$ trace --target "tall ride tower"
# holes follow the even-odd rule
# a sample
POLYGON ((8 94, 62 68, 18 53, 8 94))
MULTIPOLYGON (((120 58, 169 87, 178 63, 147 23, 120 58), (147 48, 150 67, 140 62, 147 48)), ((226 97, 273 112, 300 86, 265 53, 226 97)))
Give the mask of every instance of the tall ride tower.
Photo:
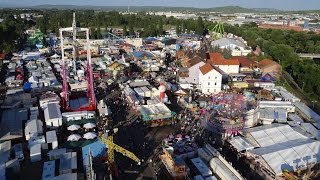
MULTIPOLYGON (((89 36, 89 28, 84 28, 76 27, 75 14, 73 16, 73 22, 72 27, 64 28, 60 28, 59 30, 61 46, 62 68, 62 69, 63 90, 62 95, 63 103, 62 103, 64 110, 69 111, 80 111, 87 110, 91 111, 96 109, 96 102, 93 85, 93 76, 91 64, 91 56, 89 36), (76 42, 76 37, 77 33, 84 32, 86 33, 86 38, 87 60, 87 67, 86 71, 87 81, 87 92, 86 94, 88 101, 87 105, 79 107, 80 108, 72 109, 70 106, 70 102, 69 96, 71 93, 69 91, 67 79, 66 60, 64 52, 64 39, 63 32, 68 32, 73 34, 73 56, 74 66, 77 66, 75 65, 77 53, 76 42)), ((76 71, 76 67, 74 67, 75 72, 76 71)))

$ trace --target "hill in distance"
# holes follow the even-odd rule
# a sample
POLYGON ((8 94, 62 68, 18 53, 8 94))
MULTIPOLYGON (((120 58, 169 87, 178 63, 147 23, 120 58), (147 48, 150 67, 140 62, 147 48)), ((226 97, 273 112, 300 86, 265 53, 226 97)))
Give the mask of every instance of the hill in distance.
MULTIPOLYGON (((141 11, 176 11, 197 12, 208 12, 231 13, 250 13, 280 11, 275 9, 257 8, 251 9, 238 6, 228 6, 220 7, 204 8, 182 7, 176 7, 156 6, 130 6, 130 11, 134 12, 141 11)), ((46 4, 48 5, 28 6, 30 7, 14 6, 6 5, 6 8, 20 8, 41 9, 59 9, 64 10, 68 9, 75 10, 93 10, 114 11, 127 11, 128 7, 126 6, 88 6, 66 5, 52 5, 46 4)))

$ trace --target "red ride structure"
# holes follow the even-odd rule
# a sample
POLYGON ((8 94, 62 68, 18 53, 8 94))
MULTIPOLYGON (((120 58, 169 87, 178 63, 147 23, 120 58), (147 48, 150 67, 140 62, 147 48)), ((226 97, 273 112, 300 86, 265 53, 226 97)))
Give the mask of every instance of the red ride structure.
MULTIPOLYGON (((96 108, 96 100, 94 92, 93 81, 93 74, 91 64, 91 55, 90 48, 89 33, 89 29, 87 28, 82 28, 76 27, 75 19, 75 15, 74 13, 73 26, 74 27, 64 28, 59 28, 61 45, 62 68, 62 70, 63 90, 62 95, 62 106, 65 111, 94 111, 96 108), (73 33, 74 48, 73 49, 73 60, 75 65, 76 57, 75 52, 77 48, 75 47, 76 45, 75 40, 76 42, 76 33, 79 32, 86 32, 86 38, 87 60, 86 77, 87 83, 87 87, 86 96, 85 93, 80 94, 82 93, 73 94, 73 92, 69 91, 67 78, 66 61, 64 53, 63 32, 69 32, 73 33), (88 103, 82 106, 76 108, 72 108, 70 105, 70 99, 85 98, 80 96, 83 95, 86 97, 88 103)), ((73 67, 76 68, 76 66, 73 67)), ((73 70, 76 71, 76 69, 73 70)))

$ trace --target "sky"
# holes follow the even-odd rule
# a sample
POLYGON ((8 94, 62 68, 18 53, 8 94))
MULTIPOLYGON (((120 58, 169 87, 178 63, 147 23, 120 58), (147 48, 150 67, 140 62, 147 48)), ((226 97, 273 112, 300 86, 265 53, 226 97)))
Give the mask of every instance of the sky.
POLYGON ((11 6, 28 6, 48 4, 57 5, 81 5, 104 6, 127 6, 130 1, 131 6, 170 6, 189 7, 204 8, 226 6, 240 6, 248 8, 273 8, 281 10, 315 10, 320 9, 320 0, 0 0, 0 7, 11 6))

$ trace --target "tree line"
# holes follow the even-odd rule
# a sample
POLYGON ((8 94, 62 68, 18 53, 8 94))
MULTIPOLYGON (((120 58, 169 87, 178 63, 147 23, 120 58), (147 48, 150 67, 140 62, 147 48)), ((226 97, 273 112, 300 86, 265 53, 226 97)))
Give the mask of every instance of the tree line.
POLYGON ((315 97, 319 97, 320 93, 320 65, 314 61, 310 59, 300 58, 297 53, 320 53, 320 35, 312 32, 306 32, 288 31, 268 29, 263 29, 257 28, 255 24, 251 23, 243 26, 235 26, 225 25, 225 30, 230 33, 243 37, 248 43, 248 45, 254 48, 259 46, 264 53, 263 58, 270 58, 282 65, 283 69, 289 73, 295 80, 299 86, 306 93, 310 95, 315 97))
POLYGON ((25 41, 27 37, 24 35, 24 31, 26 27, 30 25, 31 26, 28 22, 20 18, 20 16, 16 16, 17 18, 14 17, 14 15, 6 15, 2 16, 3 21, 0 24, 0 53, 4 53, 6 54, 12 52, 19 51, 22 47, 22 43, 21 42, 25 41))
MULTIPOLYGON (((134 35, 137 33, 139 33, 141 37, 156 36, 165 34, 165 29, 171 28, 175 28, 178 34, 186 32, 186 33, 190 33, 192 31, 196 33, 202 34, 206 23, 200 17, 196 20, 182 20, 172 17, 160 16, 152 14, 148 14, 144 12, 140 12, 136 14, 122 14, 116 11, 106 12, 102 11, 98 12, 91 10, 87 10, 83 11, 76 11, 76 16, 77 26, 82 27, 91 27, 91 35, 93 39, 98 39, 102 37, 105 32, 107 32, 107 29, 118 28, 124 29, 123 35, 126 36, 134 35)), ((43 16, 36 19, 36 26, 43 32, 47 32, 58 33, 58 29, 62 27, 70 27, 72 23, 73 11, 67 11, 47 10, 42 12, 43 16)))

